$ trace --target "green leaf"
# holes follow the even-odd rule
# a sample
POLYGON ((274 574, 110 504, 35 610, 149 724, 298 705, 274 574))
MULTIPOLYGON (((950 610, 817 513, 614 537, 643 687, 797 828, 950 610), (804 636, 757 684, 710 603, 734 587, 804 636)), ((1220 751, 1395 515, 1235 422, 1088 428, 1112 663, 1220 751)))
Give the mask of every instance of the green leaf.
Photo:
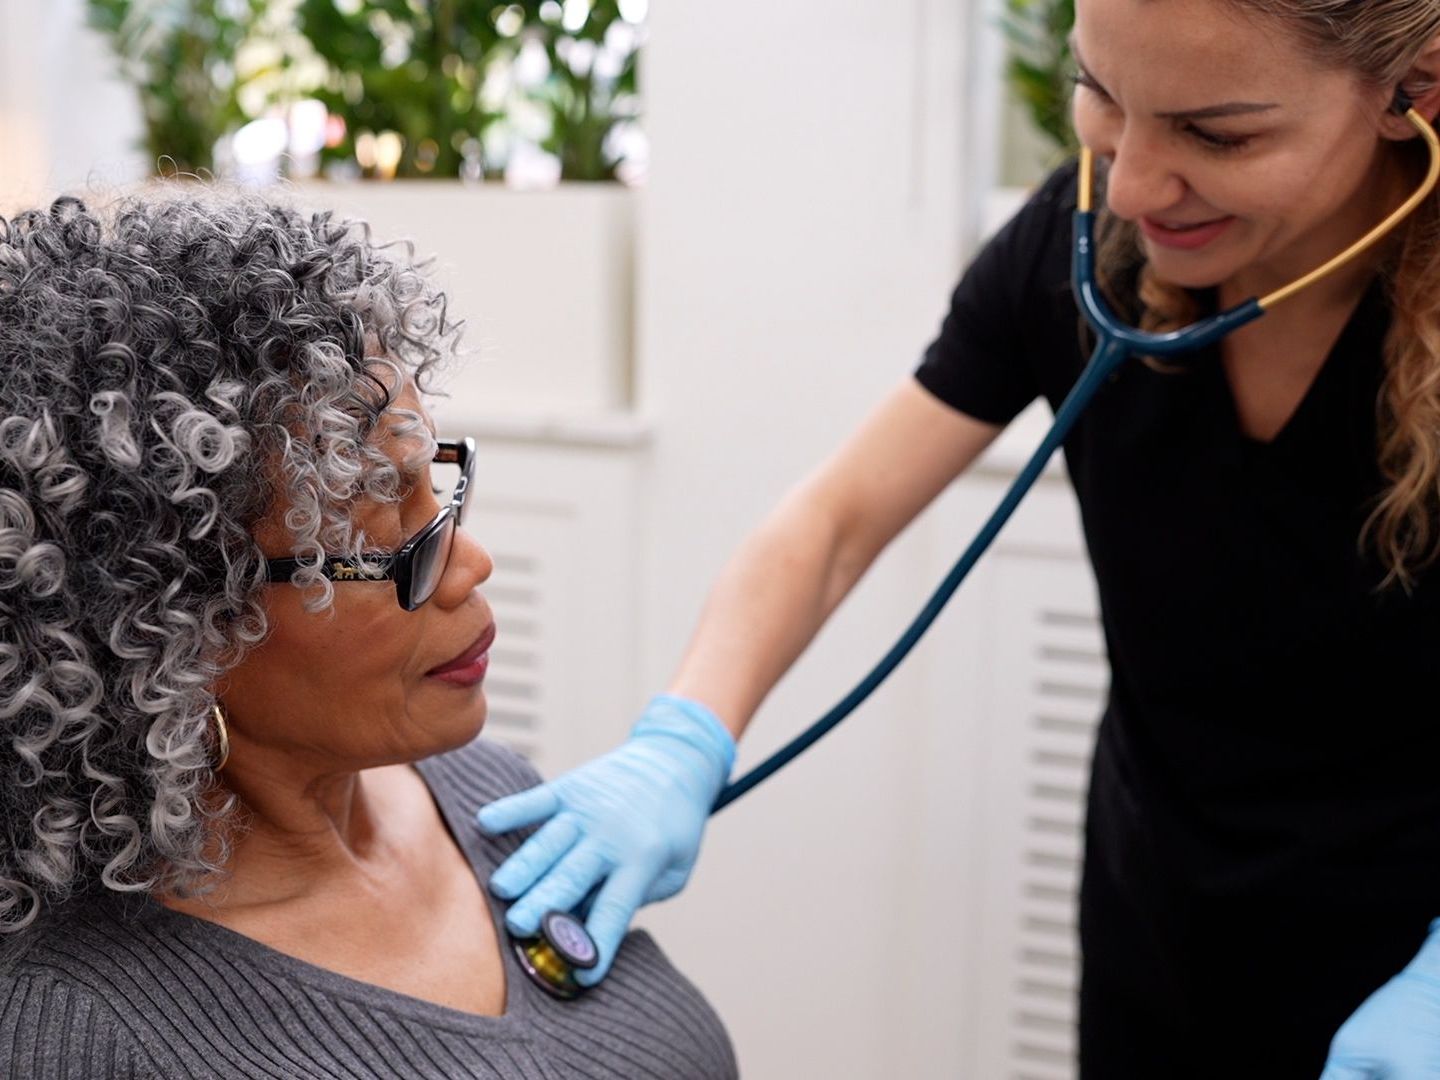
POLYGON ((1035 127, 1065 152, 1072 152, 1079 146, 1070 121, 1069 104, 1071 92, 1070 74, 1074 67, 1067 38, 1074 24, 1074 0, 1007 0, 1000 24, 1010 44, 1011 52, 1006 69, 1010 85, 1017 98, 1025 105, 1035 127))

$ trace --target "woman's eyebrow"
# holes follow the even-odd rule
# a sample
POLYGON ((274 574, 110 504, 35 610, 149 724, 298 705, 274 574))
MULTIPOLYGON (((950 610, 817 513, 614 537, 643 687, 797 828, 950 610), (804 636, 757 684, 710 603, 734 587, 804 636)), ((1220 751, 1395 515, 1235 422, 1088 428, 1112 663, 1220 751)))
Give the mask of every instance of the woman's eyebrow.
MULTIPOLYGON (((1157 112, 1155 116, 1160 119, 1185 121, 1206 120, 1261 113, 1279 108, 1278 103, 1256 102, 1227 102, 1190 110, 1157 112)), ((1087 68, 1079 53, 1073 31, 1067 40, 1074 62, 1082 74, 1108 95, 1107 91, 1087 68)))

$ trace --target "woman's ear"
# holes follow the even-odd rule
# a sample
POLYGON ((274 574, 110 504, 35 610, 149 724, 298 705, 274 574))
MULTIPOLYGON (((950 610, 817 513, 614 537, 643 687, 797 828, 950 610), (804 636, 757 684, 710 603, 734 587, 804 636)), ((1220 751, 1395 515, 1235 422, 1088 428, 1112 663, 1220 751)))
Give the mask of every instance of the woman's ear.
MULTIPOLYGON (((1406 95, 1420 115, 1433 123, 1440 117, 1440 36, 1436 36, 1416 59, 1399 89, 1406 95)), ((1417 133, 1412 124, 1392 110, 1388 110, 1382 121, 1382 133, 1389 138, 1400 140, 1416 137, 1417 133)))

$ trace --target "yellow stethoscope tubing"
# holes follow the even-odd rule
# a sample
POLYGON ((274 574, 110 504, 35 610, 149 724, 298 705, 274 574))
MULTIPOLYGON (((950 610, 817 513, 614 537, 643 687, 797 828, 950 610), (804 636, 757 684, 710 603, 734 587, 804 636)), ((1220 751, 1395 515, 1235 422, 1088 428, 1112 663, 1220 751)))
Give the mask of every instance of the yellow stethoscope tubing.
MULTIPOLYGON (((1391 232, 1428 197, 1440 181, 1440 139, 1431 123, 1412 107, 1405 112, 1405 117, 1416 128, 1429 149, 1429 162, 1426 176, 1418 188, 1387 217, 1349 247, 1325 263, 1291 283, 1259 299, 1259 307, 1267 310, 1323 279, 1354 260, 1391 232)), ((1083 212, 1091 212, 1094 204, 1094 153, 1088 146, 1082 146, 1080 153, 1079 186, 1077 209, 1083 212)))

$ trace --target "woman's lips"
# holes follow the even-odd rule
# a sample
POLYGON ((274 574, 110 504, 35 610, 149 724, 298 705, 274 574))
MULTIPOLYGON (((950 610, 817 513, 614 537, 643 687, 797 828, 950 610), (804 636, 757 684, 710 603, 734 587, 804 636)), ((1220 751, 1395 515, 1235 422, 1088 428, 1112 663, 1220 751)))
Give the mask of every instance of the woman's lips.
POLYGON ((1207 245, 1223 234, 1236 219, 1232 215, 1207 222, 1181 227, 1171 226, 1146 217, 1140 219, 1140 226, 1146 238, 1161 246, 1184 250, 1195 250, 1207 245))
POLYGON ((481 633, 480 637, 458 656, 442 665, 430 670, 427 675, 456 685, 471 686, 483 680, 488 666, 488 652, 496 636, 496 628, 493 622, 481 633))

